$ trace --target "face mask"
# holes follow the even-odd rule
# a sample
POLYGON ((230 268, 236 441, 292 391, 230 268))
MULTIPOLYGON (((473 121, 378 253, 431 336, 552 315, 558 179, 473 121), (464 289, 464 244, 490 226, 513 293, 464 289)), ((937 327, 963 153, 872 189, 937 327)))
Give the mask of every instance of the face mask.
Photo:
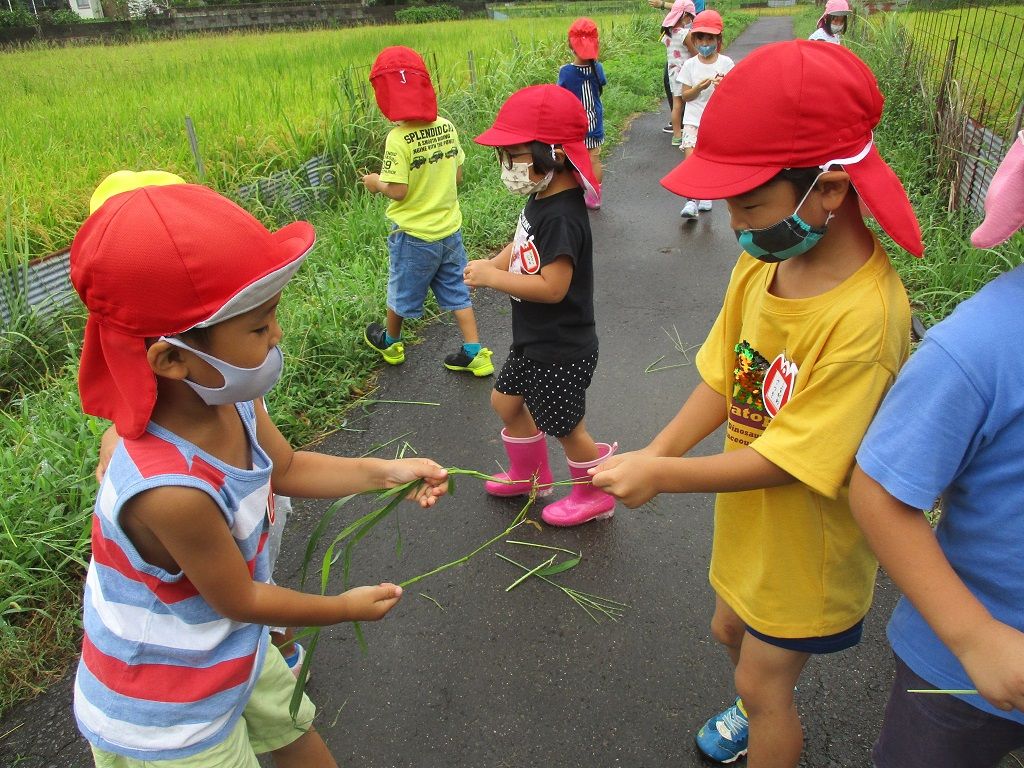
POLYGON ((832 23, 831 26, 833 34, 837 35, 843 33, 845 29, 845 23, 832 23))
POLYGON ((706 58, 710 57, 717 49, 717 44, 697 45, 697 49, 700 55, 706 58))
POLYGON ((544 178, 537 182, 532 181, 530 177, 530 169, 534 163, 512 163, 512 168, 507 168, 503 165, 501 169, 501 178, 507 189, 514 194, 527 195, 544 191, 550 183, 554 174, 553 170, 549 171, 544 178))
POLYGON ((736 231, 736 237, 741 247, 754 258, 766 263, 774 263, 783 261, 807 252, 817 244, 825 233, 829 222, 834 217, 830 211, 824 225, 820 229, 812 227, 799 217, 798 212, 814 187, 813 184, 800 201, 792 215, 767 228, 736 231))
POLYGON ((225 381, 221 388, 208 388, 186 379, 183 381, 192 388, 207 405, 222 405, 259 399, 266 395, 278 381, 283 371, 283 355, 278 345, 271 349, 263 363, 254 368, 239 368, 191 347, 176 338, 161 337, 160 339, 174 346, 190 351, 218 371, 225 381))

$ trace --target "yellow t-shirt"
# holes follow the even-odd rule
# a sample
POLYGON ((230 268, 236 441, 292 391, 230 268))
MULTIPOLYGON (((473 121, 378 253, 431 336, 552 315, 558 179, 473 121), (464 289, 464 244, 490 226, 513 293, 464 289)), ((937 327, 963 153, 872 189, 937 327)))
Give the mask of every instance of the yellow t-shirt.
POLYGON ((842 284, 818 296, 792 301, 768 293, 778 265, 762 263, 743 253, 733 271, 723 307, 696 359, 703 381, 725 397, 729 408, 725 451, 748 446, 795 477, 797 482, 775 488, 717 494, 710 581, 719 596, 755 631, 781 638, 821 637, 842 632, 864 617, 870 605, 877 564, 849 510, 848 485, 855 452, 878 406, 909 352, 910 311, 905 289, 878 241, 870 259, 842 284))
POLYGON ((434 242, 455 233, 461 228, 462 217, 457 197, 457 172, 465 157, 452 122, 439 116, 433 123, 405 122, 393 128, 387 136, 380 177, 383 182, 408 184, 408 192, 403 200, 391 202, 387 209, 387 216, 402 230, 422 240, 434 242))

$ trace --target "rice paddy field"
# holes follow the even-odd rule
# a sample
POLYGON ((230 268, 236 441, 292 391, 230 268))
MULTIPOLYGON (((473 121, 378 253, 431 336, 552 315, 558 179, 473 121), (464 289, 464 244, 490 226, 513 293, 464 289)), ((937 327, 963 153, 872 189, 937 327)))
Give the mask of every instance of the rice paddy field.
MULTIPOLYGON (((67 246, 87 212, 90 192, 103 177, 118 169, 161 168, 196 181, 196 169, 183 124, 188 115, 196 127, 207 183, 228 194, 253 177, 298 164, 325 149, 336 156, 347 157, 369 138, 352 127, 373 119, 376 108, 366 76, 377 51, 397 40, 393 26, 313 31, 197 37, 122 45, 35 49, 3 54, 0 100, 4 114, 19 117, 0 121, 0 198, 16 231, 25 233, 30 256, 39 256, 67 246)), ((481 20, 408 26, 402 29, 401 42, 423 53, 445 97, 471 88, 469 58, 472 53, 479 87, 509 82, 500 72, 523 58, 524 52, 560 46, 569 22, 563 17, 495 21, 481 20)), ((605 35, 628 21, 628 16, 597 16, 605 35)))
POLYGON ((949 40, 956 38, 959 44, 950 75, 954 85, 954 97, 966 103, 973 117, 1000 134, 1009 133, 1015 123, 1024 94, 1024 4, 990 6, 974 6, 941 10, 920 10, 899 15, 918 53, 926 57, 929 67, 928 80, 931 87, 936 88, 945 71, 949 40))

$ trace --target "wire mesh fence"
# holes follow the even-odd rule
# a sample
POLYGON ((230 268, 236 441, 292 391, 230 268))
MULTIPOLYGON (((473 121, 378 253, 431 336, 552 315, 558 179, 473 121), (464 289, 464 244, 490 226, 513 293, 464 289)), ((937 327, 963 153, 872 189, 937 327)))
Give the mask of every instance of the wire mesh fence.
POLYGON ((924 92, 935 102, 934 118, 939 140, 938 155, 943 177, 950 179, 950 207, 968 207, 982 213, 984 195, 995 169, 1024 122, 1024 5, 980 0, 933 1, 913 3, 904 16, 912 62, 916 66, 924 92))

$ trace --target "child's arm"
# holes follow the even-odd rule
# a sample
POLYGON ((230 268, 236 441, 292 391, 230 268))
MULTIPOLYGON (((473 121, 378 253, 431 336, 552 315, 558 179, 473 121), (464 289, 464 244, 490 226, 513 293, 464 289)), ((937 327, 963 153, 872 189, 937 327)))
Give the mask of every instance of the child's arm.
POLYGON ((257 433, 260 444, 274 462, 272 481, 275 492, 285 495, 312 498, 335 498, 365 491, 390 488, 420 477, 425 484, 416 490, 415 498, 422 507, 432 506, 447 490, 447 471, 436 462, 423 458, 392 460, 340 457, 307 451, 294 451, 270 419, 262 403, 256 402, 257 433))
POLYGON ((927 520, 920 510, 903 503, 856 465, 850 487, 850 503, 854 517, 886 572, 912 603, 936 634, 958 659, 982 696, 996 708, 1024 710, 1024 634, 996 620, 966 586, 948 562, 927 520))
POLYGON ((367 190, 373 193, 378 193, 396 201, 400 201, 404 199, 408 192, 408 184, 403 184, 392 182, 381 182, 379 173, 371 173, 362 176, 362 182, 367 190))
POLYGON ((148 561, 173 573, 181 570, 199 593, 218 613, 234 621, 282 626, 324 626, 343 621, 375 620, 383 617, 401 598, 401 588, 387 583, 372 587, 359 587, 337 595, 312 595, 254 581, 217 505, 209 495, 195 488, 172 486, 163 486, 142 493, 130 500, 122 512, 122 524, 139 551, 148 561))
POLYGON ((702 381, 693 391, 676 416, 648 446, 640 451, 613 456, 592 471, 594 485, 619 498, 630 508, 640 506, 661 492, 726 492, 772 487, 793 482, 793 477, 749 447, 706 457, 680 457, 721 425, 727 417, 724 397, 702 381))
POLYGON ((688 102, 695 99, 705 90, 715 82, 715 78, 707 78, 692 86, 686 85, 682 92, 682 96, 683 100, 688 102))
POLYGON ((537 274, 513 274, 507 271, 511 253, 511 244, 491 260, 476 260, 468 262, 464 275, 464 282, 470 287, 489 287, 520 299, 541 303, 558 303, 566 296, 573 274, 573 264, 570 256, 561 256, 541 268, 537 274))

